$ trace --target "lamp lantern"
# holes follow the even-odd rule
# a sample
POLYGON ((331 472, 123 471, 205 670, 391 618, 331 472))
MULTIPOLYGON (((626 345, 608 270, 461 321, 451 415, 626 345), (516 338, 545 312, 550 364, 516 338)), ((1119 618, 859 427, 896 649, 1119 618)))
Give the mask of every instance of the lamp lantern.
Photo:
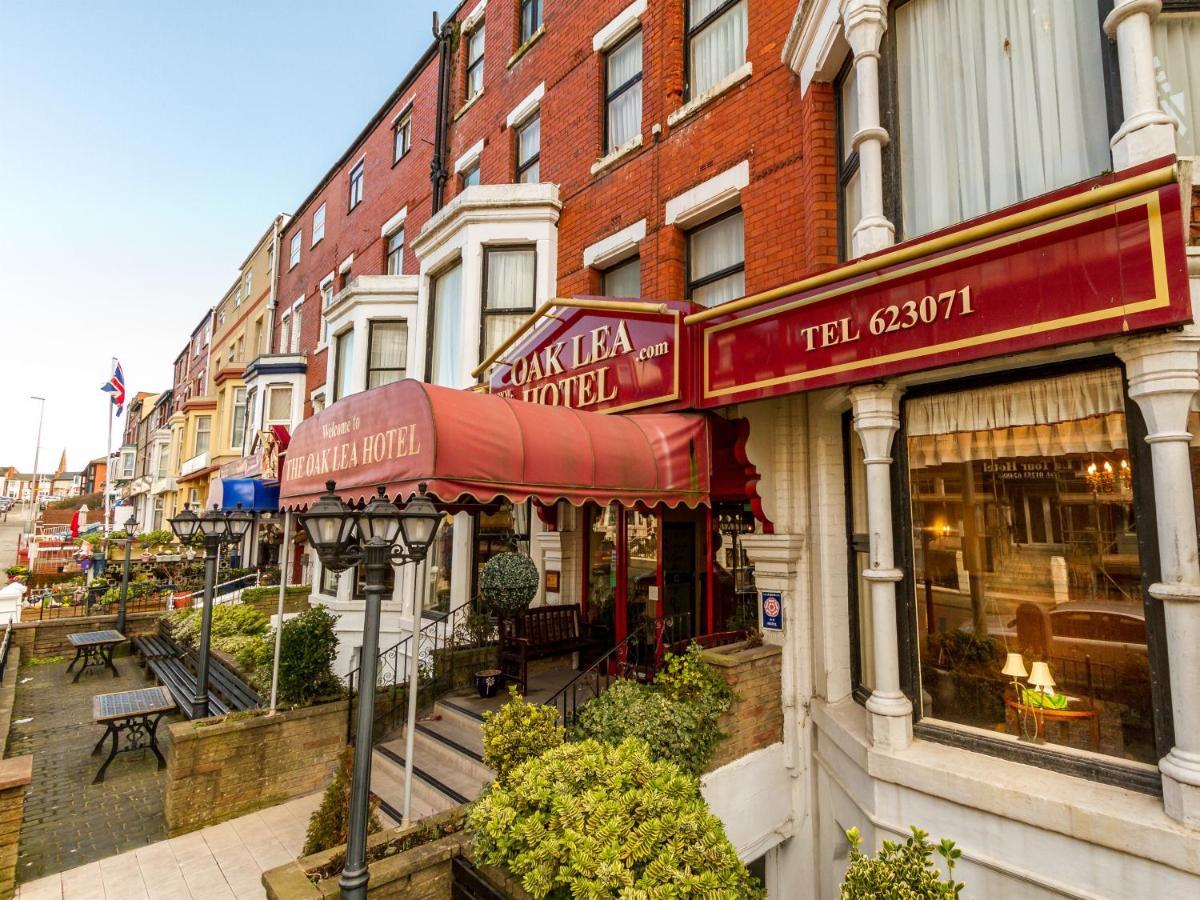
POLYGON ((199 518, 195 512, 190 509, 190 504, 185 504, 183 511, 173 518, 169 520, 172 530, 180 541, 186 545, 191 543, 199 528, 199 518))
POLYGON ((420 483, 419 493, 403 507, 400 513, 400 528, 408 556, 415 560, 424 559, 442 521, 442 514, 434 506, 427 496, 425 483, 420 483))
POLYGON ((326 482, 326 491, 310 509, 298 516, 307 538, 325 567, 335 572, 343 571, 353 565, 354 561, 346 558, 345 549, 351 544, 357 514, 343 503, 334 492, 336 485, 332 480, 326 482))
POLYGON ((231 541, 240 542, 248 532, 253 523, 253 514, 249 511, 244 509, 241 503, 238 503, 233 511, 230 511, 227 515, 228 530, 231 541))
POLYGON ((358 525, 363 541, 381 540, 389 547, 395 544, 401 530, 401 512, 387 496, 385 487, 379 484, 376 494, 358 516, 358 525))
POLYGON ((199 526, 200 532, 206 540, 213 539, 225 539, 228 534, 228 523, 225 514, 218 510, 215 504, 199 518, 199 526))

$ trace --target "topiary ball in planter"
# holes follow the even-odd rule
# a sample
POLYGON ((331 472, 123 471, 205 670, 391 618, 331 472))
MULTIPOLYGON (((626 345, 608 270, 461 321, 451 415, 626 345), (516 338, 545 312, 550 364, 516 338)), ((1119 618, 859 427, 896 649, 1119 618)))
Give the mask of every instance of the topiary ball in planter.
POLYGON ((480 592, 494 614, 501 617, 510 617, 518 615, 524 611, 537 593, 539 578, 537 567, 529 557, 516 553, 500 553, 486 562, 480 575, 480 592))

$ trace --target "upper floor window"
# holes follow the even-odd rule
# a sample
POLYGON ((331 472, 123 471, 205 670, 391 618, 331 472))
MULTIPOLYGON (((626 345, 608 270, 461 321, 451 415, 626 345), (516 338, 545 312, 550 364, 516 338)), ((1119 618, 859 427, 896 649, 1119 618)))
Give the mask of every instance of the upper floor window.
POLYGON ((353 329, 349 329, 335 336, 335 366, 333 400, 337 401, 346 395, 352 370, 353 358, 353 329))
POLYGON ((287 385, 268 387, 266 398, 266 412, 264 425, 281 424, 290 424, 292 409, 292 387, 287 385))
POLYGON ((532 246, 500 248, 484 248, 484 289, 481 331, 481 358, 488 356, 534 311, 535 297, 536 249, 532 246))
POLYGON ((485 25, 481 22, 467 37, 466 100, 471 100, 483 90, 485 35, 485 25))
POLYGON ((244 289, 245 297, 248 301, 251 299, 252 285, 252 271, 246 271, 244 278, 244 289))
POLYGON ((460 380, 462 368, 462 343, 460 339, 460 320, 462 296, 462 265, 460 261, 432 279, 430 294, 430 305, 426 381, 433 384, 456 386, 460 380))
POLYGON ((121 477, 128 479, 132 478, 135 472, 136 456, 136 449, 123 449, 121 453, 121 477))
POLYGON ((896 98, 902 235, 912 237, 995 210, 1098 174, 1111 167, 1102 38, 1096 0, 1067 0, 1039 5, 1035 16, 1025 0, 997 0, 983 5, 972 0, 915 0, 895 8, 896 98))
POLYGON ((210 416, 201 416, 196 419, 194 446, 193 456, 196 456, 208 452, 210 445, 212 421, 210 416))
MULTIPOLYGON (((334 296, 334 280, 332 276, 328 276, 320 283, 320 290, 322 301, 322 312, 326 311, 332 304, 334 296)), ((329 327, 328 323, 323 314, 322 335, 322 344, 328 343, 328 331, 329 327)))
POLYGON ((734 72, 745 63, 748 29, 746 0, 687 0, 687 40, 688 98, 700 96, 734 72))
POLYGON ((289 269, 295 267, 300 261, 301 251, 302 231, 298 231, 292 237, 290 243, 289 269))
POLYGON ((641 293, 640 274, 641 276, 640 257, 635 258, 621 263, 603 272, 602 279, 602 294, 607 297, 630 298, 641 298, 641 293))
POLYGON ((301 341, 302 309, 298 304, 293 309, 291 319, 291 328, 290 343, 287 351, 294 354, 300 352, 301 341))
POLYGON ((542 23, 542 5, 541 0, 520 0, 520 23, 519 44, 523 45, 528 42, 539 29, 542 23))
POLYGON ((404 229, 400 228, 388 237, 386 253, 387 274, 392 275, 402 274, 403 269, 404 237, 404 229))
POLYGON ((234 389, 231 417, 231 423, 230 446, 236 449, 241 447, 244 441, 246 427, 247 407, 247 396, 245 387, 239 387, 234 389))
POLYGON ((605 152, 611 152, 627 144, 640 134, 642 113, 642 33, 639 29, 607 54, 605 62, 605 103, 606 107, 605 130, 605 152))
POLYGON ((744 277, 744 226, 742 210, 736 209, 693 230, 688 236, 688 264, 687 295, 693 302, 709 307, 742 296, 745 290, 744 277))
POLYGON ((1153 21, 1152 30, 1155 53, 1156 80, 1161 108, 1178 122, 1176 135, 1178 156, 1200 157, 1200 138, 1197 134, 1200 125, 1200 13, 1169 14, 1165 11, 1153 21))
POLYGON ((281 317, 279 327, 279 353, 285 353, 289 352, 290 345, 291 323, 290 314, 286 314, 281 317))
POLYGON ((536 183, 540 181, 540 114, 537 114, 518 127, 516 152, 517 156, 516 164, 517 183, 536 183))
POLYGON ((853 60, 849 60, 835 87, 839 100, 837 121, 839 154, 838 158, 839 200, 840 219, 839 224, 839 241, 843 258, 851 257, 851 234, 861 217, 861 189, 859 177, 859 156, 852 138, 859 128, 857 82, 853 60))
POLYGON ((242 300, 242 291, 240 287, 239 287, 234 296, 234 306, 235 308, 239 307, 242 300))
POLYGON ((371 321, 369 325, 367 364, 367 389, 388 384, 406 378, 408 326, 405 321, 371 321))
POLYGON ((349 209, 353 209, 363 200, 363 189, 365 160, 361 160, 352 170, 349 179, 349 209))
POLYGON ((480 162, 477 160, 460 173, 460 185, 462 189, 475 185, 480 184, 480 162))
MULTIPOLYGON (((312 246, 314 246, 322 240, 325 232, 326 204, 322 203, 320 207, 313 213, 312 232, 312 246)), ((351 206, 355 205, 352 200, 351 206)))
POLYGON ((394 161, 398 161, 409 152, 411 145, 411 112, 404 112, 396 124, 394 130, 394 161))

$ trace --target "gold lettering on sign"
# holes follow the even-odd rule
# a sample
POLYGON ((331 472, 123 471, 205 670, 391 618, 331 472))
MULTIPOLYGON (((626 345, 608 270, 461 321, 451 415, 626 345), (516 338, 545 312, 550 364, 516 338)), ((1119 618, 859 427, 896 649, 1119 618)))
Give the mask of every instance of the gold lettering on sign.
POLYGON ((323 425, 321 430, 324 437, 347 437, 351 439, 298 456, 288 456, 284 465, 284 477, 288 479, 319 476, 357 467, 360 463, 368 465, 420 454, 421 448, 416 423, 385 429, 358 439, 351 436, 361 423, 357 416, 352 419, 331 425, 323 425))

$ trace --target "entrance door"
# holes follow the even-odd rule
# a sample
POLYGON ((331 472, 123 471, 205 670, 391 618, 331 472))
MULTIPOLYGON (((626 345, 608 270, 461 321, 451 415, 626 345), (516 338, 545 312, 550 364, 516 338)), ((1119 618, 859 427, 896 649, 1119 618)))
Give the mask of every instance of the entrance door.
POLYGON ((697 635, 700 622, 700 595, 697 565, 697 525, 691 521, 664 521, 663 526, 662 563, 664 596, 661 615, 671 618, 665 637, 667 644, 697 635))

